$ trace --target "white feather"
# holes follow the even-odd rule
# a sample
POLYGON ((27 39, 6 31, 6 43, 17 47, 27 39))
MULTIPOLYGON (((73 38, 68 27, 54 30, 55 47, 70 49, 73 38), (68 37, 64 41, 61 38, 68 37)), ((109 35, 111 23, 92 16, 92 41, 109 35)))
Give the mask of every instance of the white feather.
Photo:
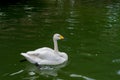
POLYGON ((40 48, 33 51, 29 51, 25 53, 21 53, 21 55, 25 57, 28 61, 34 64, 36 63, 40 65, 56 65, 61 64, 67 61, 68 59, 68 58, 67 54, 63 52, 59 52, 57 42, 57 40, 62 39, 64 39, 62 38, 64 37, 59 34, 54 34, 53 38, 54 44, 54 50, 50 48, 46 47, 40 48))

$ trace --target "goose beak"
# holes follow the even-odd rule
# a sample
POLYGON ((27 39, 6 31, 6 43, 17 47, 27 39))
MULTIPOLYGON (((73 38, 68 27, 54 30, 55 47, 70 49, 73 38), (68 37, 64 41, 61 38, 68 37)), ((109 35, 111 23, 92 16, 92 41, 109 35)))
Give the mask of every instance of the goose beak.
POLYGON ((64 39, 65 38, 61 35, 60 34, 60 39, 64 39))

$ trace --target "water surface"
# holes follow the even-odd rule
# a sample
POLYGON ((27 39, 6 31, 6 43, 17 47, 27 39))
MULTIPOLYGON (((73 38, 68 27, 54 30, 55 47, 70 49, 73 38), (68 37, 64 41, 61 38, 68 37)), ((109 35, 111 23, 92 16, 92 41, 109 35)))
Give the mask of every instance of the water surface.
POLYGON ((112 1, 110 0, 97 0, 99 1, 91 0, 48 0, 50 1, 44 0, 33 0, 35 1, 29 0, 31 1, 22 1, 0 6, 0 52, 1 50, 0 60, 1 64, 0 69, 0 80, 57 80, 119 80, 120 78, 120 41, 120 4, 119 0, 112 1), (59 50, 65 52, 69 55, 69 60, 66 65, 58 66, 55 68, 48 67, 44 67, 44 69, 39 68, 33 65, 28 62, 20 63, 19 61, 24 58, 20 54, 21 52, 25 52, 30 50, 34 50, 41 47, 47 46, 53 48, 52 37, 54 33, 58 33, 62 34, 65 38, 63 41, 59 41, 59 50))

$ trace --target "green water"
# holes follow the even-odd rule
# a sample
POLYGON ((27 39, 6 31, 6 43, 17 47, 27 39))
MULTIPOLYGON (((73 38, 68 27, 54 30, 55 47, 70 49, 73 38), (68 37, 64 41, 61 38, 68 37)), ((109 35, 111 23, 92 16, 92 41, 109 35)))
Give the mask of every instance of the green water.
POLYGON ((32 0, 28 1, 29 0, 15 3, 3 6, 0 6, 0 80, 120 80, 120 1, 116 0, 112 1, 113 0, 32 0), (69 57, 67 64, 61 66, 57 66, 57 68, 48 70, 40 70, 35 66, 27 62, 20 63, 19 61, 24 58, 19 53, 37 49, 45 46, 53 48, 52 37, 54 33, 58 33, 62 34, 65 38, 63 41, 59 41, 59 50, 67 53, 69 57))

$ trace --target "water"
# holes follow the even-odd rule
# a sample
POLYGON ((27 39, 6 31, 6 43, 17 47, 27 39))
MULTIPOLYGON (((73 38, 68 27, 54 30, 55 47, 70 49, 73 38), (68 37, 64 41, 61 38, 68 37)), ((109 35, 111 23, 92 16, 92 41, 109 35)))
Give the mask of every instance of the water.
POLYGON ((0 6, 0 49, 1 53, 0 58, 0 80, 119 80, 120 78, 120 40, 120 1, 118 0, 110 1, 112 0, 96 0, 98 1, 92 0, 48 0, 33 0, 27 1, 20 1, 0 6), (21 52, 25 52, 30 50, 34 50, 41 47, 47 46, 53 48, 52 37, 54 33, 58 33, 62 34, 65 38, 63 41, 59 41, 59 50, 66 52, 69 56, 69 60, 67 64, 59 65, 54 67, 48 66, 43 67, 42 69, 38 67, 27 62, 20 63, 19 61, 24 58, 20 54, 21 52))

